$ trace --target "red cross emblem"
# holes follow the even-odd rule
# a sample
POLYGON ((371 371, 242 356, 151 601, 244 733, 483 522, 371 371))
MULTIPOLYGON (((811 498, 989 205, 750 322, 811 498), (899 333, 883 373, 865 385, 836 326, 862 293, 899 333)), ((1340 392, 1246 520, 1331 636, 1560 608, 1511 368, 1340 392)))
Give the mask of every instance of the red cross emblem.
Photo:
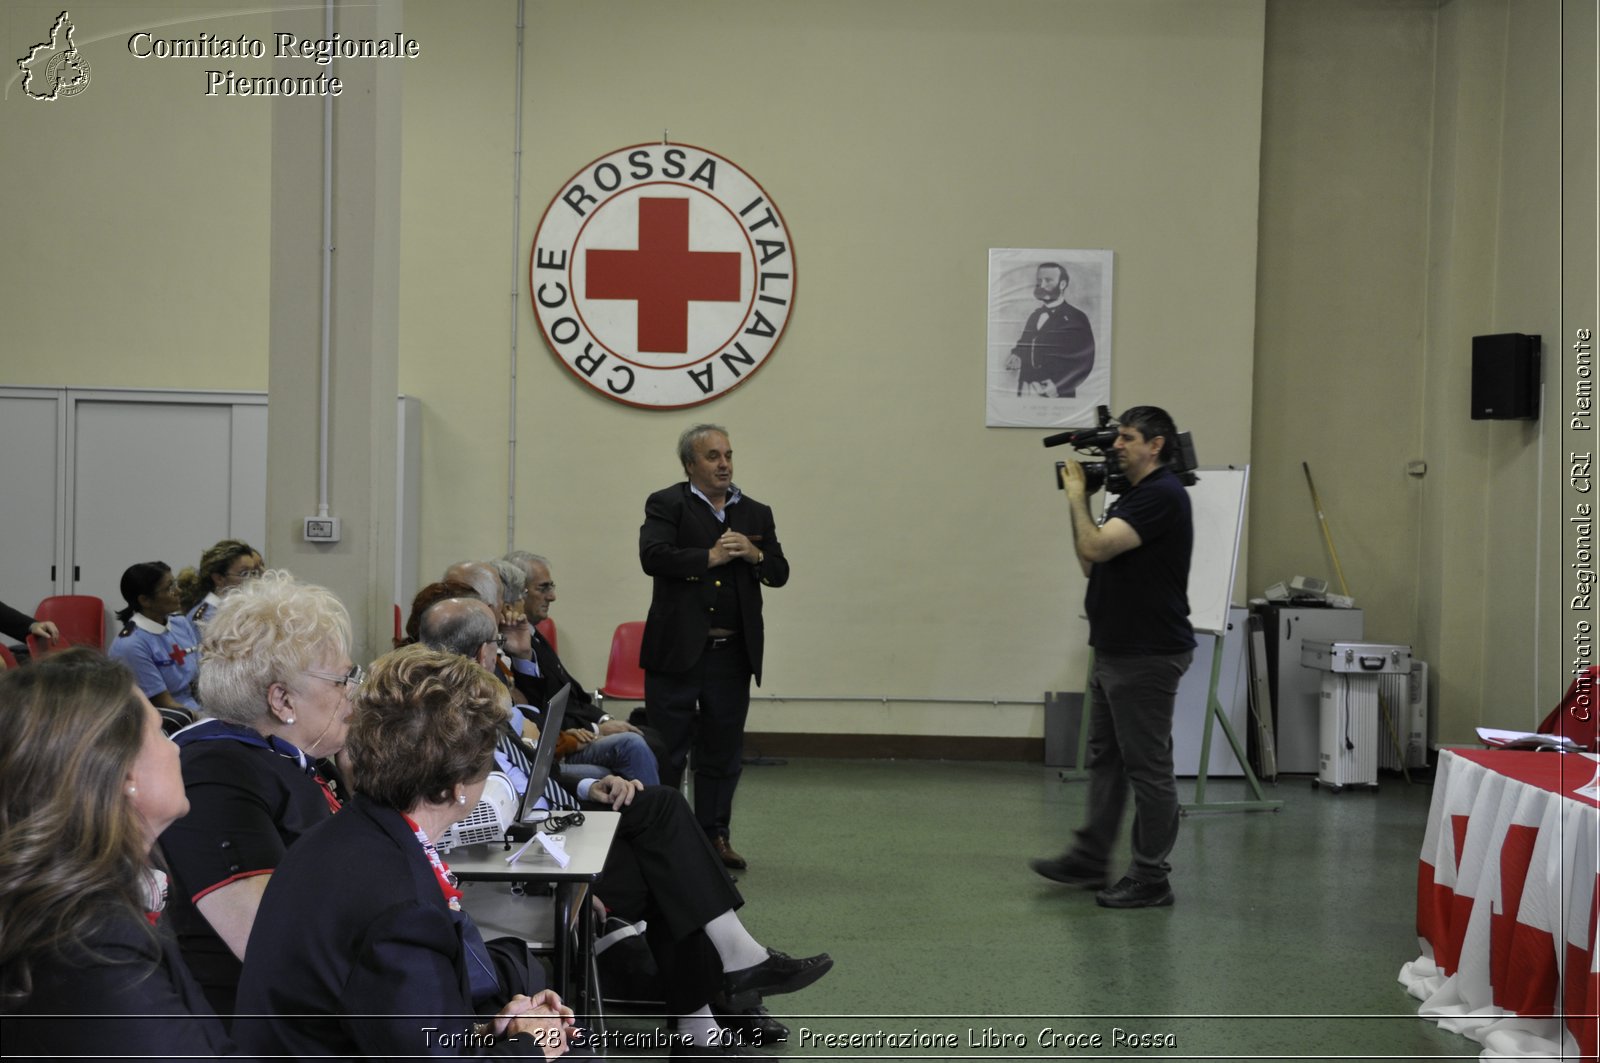
POLYGON ((635 300, 638 304, 638 349, 642 352, 687 353, 688 314, 690 301, 736 301, 740 294, 740 256, 737 252, 689 250, 689 199, 648 197, 639 199, 638 250, 587 250, 587 298, 635 300))
POLYGON ((592 162, 567 183, 544 212, 530 258, 530 291, 536 316, 553 354, 584 384, 614 400, 637 406, 674 409, 706 402, 747 381, 774 350, 787 323, 795 291, 794 249, 783 218, 762 187, 728 159, 688 145, 654 144, 622 149, 592 162))

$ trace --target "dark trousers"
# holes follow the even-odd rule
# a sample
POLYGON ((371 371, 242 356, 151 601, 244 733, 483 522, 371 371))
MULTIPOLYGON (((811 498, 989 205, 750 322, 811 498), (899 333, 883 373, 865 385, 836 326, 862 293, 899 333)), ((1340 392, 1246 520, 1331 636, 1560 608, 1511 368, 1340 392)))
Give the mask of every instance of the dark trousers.
POLYGON ((1194 657, 1192 652, 1155 656, 1096 653, 1089 693, 1090 731, 1087 768, 1091 774, 1087 823, 1078 831, 1071 855, 1084 865, 1106 868, 1131 787, 1135 806, 1132 834, 1132 861, 1127 875, 1141 882, 1164 881, 1171 869, 1167 859, 1175 845, 1179 824, 1179 806, 1173 762, 1172 724, 1178 683, 1194 657))
POLYGON ((728 838, 734 794, 742 771, 743 738, 749 706, 751 671, 742 640, 735 637, 716 649, 708 648, 694 667, 683 673, 646 672, 645 702, 650 724, 660 731, 669 753, 661 773, 663 786, 679 787, 691 746, 693 750, 695 816, 706 834, 728 838))
POLYGON ((632 922, 647 921, 646 939, 663 977, 668 1010, 675 1014, 689 1014, 708 1003, 721 987, 721 960, 702 928, 715 917, 742 906, 742 898, 679 792, 665 786, 650 786, 635 795, 633 802, 621 809, 621 820, 595 892, 612 912, 632 922))

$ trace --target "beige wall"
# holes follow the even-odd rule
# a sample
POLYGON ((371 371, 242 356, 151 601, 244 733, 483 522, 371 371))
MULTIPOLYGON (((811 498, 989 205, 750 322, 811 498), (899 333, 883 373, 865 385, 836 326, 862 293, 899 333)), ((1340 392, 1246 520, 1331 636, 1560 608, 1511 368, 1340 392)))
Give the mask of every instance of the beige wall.
MULTIPOLYGON (((1116 403, 1161 402, 1194 429, 1208 463, 1248 459, 1261 27, 1259 3, 920 3, 529 4, 522 255, 549 197, 594 156, 662 134, 729 154, 768 188, 795 236, 799 299, 782 345, 757 378, 725 399, 690 412, 644 412, 608 403, 579 385, 546 353, 525 302, 520 315, 518 543, 552 556, 564 595, 554 611, 570 666, 598 683, 612 626, 644 615, 650 590, 635 557, 644 495, 682 476, 672 455, 678 431, 701 418, 730 427, 743 486, 774 507, 795 578, 768 598, 769 660, 766 693, 1021 699, 1082 685, 1081 578, 1064 553, 1065 515, 1038 432, 984 429, 981 403, 986 254, 990 246, 1110 247, 1117 252, 1116 403)), ((455 453, 471 437, 476 458, 432 465, 425 486, 424 562, 430 567, 504 545, 503 407, 492 386, 506 378, 511 66, 452 11, 413 3, 407 23, 439 61, 410 73, 407 134, 407 221, 450 210, 449 225, 407 225, 401 386, 427 403, 424 448, 455 453)), ((757 707, 757 729, 1040 734, 1039 709, 847 706, 757 707)))
MULTIPOLYGON (((77 27, 74 42, 90 63, 91 85, 79 96, 47 102, 25 99, 15 60, 46 38, 63 5, 17 0, 0 9, 4 48, 0 135, 6 159, 0 174, 0 284, 5 333, 0 343, 0 380, 7 384, 266 389, 267 366, 270 109, 261 101, 206 99, 203 61, 135 59, 126 44, 134 32, 192 36, 202 31, 268 36, 268 18, 253 13, 196 18, 194 6, 100 1, 70 5, 77 27)), ((261 5, 238 2, 209 5, 211 10, 255 9, 261 5)))
MULTIPOLYGON (((1559 522, 1557 403, 1536 426, 1468 422, 1465 370, 1474 333, 1562 330, 1551 302, 1559 240, 1554 56, 1559 6, 1547 1, 1209 0, 818 0, 529 2, 526 38, 520 232, 512 233, 516 3, 409 1, 403 19, 424 55, 403 67, 398 386, 423 400, 423 569, 505 549, 511 496, 517 542, 556 559, 563 654, 585 682, 600 682, 610 627, 643 614, 650 593, 634 552, 643 495, 677 478, 671 447, 681 426, 702 417, 729 425, 744 486, 776 510, 795 581, 769 597, 769 694, 1025 700, 1083 681, 1082 580, 1067 557, 1065 515, 1036 432, 982 428, 985 250, 998 246, 1108 247, 1116 251, 1114 406, 1157 401, 1194 432, 1203 463, 1254 463, 1244 592, 1296 573, 1332 576, 1299 465, 1310 461, 1352 592, 1368 610, 1371 637, 1412 642, 1435 666, 1445 738, 1552 701, 1561 681, 1558 532, 1530 529, 1530 512, 1559 522), (662 134, 732 156, 768 188, 794 233, 801 284, 786 339, 755 381, 708 407, 664 415, 611 405, 571 379, 546 352, 524 298, 517 300, 517 476, 508 484, 511 287, 548 198, 590 158, 662 134), (1404 476, 1409 458, 1428 460, 1426 479, 1404 476)), ((202 61, 133 61, 124 43, 134 29, 266 35, 267 16, 93 0, 72 7, 95 81, 84 95, 46 105, 21 99, 14 77, 0 106, 0 139, 27 164, 0 168, 2 383, 258 388, 267 386, 272 117, 265 101, 205 99, 202 61)), ((757 729, 1038 735, 1038 708, 762 703, 757 729)), ((23 54, 60 9, 18 0, 0 18, 7 54, 23 54)))

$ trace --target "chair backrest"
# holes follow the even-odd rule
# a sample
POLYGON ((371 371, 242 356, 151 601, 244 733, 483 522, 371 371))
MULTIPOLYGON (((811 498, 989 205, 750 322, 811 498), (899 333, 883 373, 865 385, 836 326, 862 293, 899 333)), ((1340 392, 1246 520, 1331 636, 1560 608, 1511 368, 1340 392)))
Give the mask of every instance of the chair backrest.
POLYGON ((556 626, 551 618, 547 617, 534 626, 548 644, 553 652, 559 653, 557 642, 556 626))
POLYGON ((642 701, 644 697, 644 672, 639 663, 640 648, 645 627, 645 621, 621 623, 615 630, 609 658, 605 683, 600 692, 606 697, 642 701))
POLYGON ((19 666, 17 660, 9 648, 0 643, 0 665, 7 669, 19 666))
MULTIPOLYGON (((34 612, 35 621, 51 621, 58 628, 61 638, 50 648, 57 649, 75 645, 86 645, 103 651, 105 647, 106 611, 102 598, 86 595, 64 595, 43 598, 34 612)), ((33 642, 30 636, 30 651, 34 653, 33 642)))

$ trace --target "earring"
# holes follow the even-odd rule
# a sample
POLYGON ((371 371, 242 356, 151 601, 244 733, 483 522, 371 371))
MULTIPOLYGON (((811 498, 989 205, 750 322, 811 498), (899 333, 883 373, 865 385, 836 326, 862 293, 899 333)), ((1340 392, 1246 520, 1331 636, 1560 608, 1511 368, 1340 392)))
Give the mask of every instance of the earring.
POLYGON ((129 785, 127 788, 127 793, 130 797, 137 793, 137 789, 135 785, 129 785))
POLYGON ((296 722, 294 716, 290 716, 285 719, 285 725, 292 725, 296 722))
POLYGON ((467 800, 466 795, 462 794, 463 795, 458 795, 458 803, 464 805, 467 800))

